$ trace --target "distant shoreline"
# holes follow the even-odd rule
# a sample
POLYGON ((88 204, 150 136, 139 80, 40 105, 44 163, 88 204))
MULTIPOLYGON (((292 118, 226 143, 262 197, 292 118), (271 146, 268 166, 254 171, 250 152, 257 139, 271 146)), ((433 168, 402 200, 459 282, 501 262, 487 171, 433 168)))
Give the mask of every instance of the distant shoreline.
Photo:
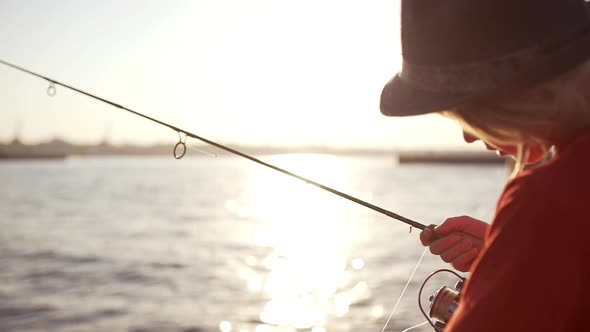
POLYGON ((451 164, 504 164, 507 162, 505 157, 501 157, 491 152, 463 152, 459 153, 454 151, 450 152, 440 152, 409 152, 397 153, 399 163, 402 164, 428 163, 451 164))
MULTIPOLYGON (((274 154, 299 153, 310 153, 357 156, 390 156, 397 159, 398 164, 428 163, 449 164, 502 164, 506 162, 504 158, 489 152, 453 151, 399 151, 383 149, 339 148, 321 146, 281 147, 255 146, 238 146, 232 145, 231 148, 247 154, 256 156, 274 154)), ((21 159, 25 160, 44 159, 64 159, 71 156, 157 156, 172 155, 174 144, 158 144, 150 146, 128 145, 114 145, 107 143, 91 145, 82 145, 70 143, 63 140, 55 139, 51 141, 37 144, 24 144, 16 139, 8 144, 0 144, 0 160, 8 160, 21 159)), ((198 156, 210 154, 219 155, 230 155, 230 153, 208 145, 191 145, 187 154, 198 156), (205 151, 200 153, 190 148, 205 151)))

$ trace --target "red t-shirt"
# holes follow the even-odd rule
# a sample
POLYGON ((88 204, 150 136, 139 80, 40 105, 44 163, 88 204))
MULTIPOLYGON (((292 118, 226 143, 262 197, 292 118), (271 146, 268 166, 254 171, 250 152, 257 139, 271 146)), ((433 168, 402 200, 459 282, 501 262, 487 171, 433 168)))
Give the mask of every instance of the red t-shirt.
POLYGON ((486 237, 484 248, 462 293, 459 307, 444 332, 553 331, 590 331, 590 129, 585 129, 559 148, 557 155, 552 161, 540 167, 526 171, 508 183, 498 203, 495 219, 486 237))

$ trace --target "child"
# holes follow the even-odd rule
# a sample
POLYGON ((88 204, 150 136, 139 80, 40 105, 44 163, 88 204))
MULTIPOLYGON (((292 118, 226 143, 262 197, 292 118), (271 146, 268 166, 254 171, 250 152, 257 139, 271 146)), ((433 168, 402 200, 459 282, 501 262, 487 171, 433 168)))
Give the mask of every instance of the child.
POLYGON ((457 120, 462 127, 466 142, 481 140, 490 148, 515 157, 516 169, 499 200, 492 226, 467 216, 449 218, 433 230, 427 229, 421 233, 421 242, 461 271, 471 271, 457 310, 444 332, 494 331, 589 331, 587 318, 590 313, 590 246, 585 243, 590 230, 588 211, 590 204, 590 60, 590 5, 583 0, 402 0, 402 38, 403 68, 384 88, 381 99, 381 112, 389 116, 405 116, 437 112, 457 120), (555 155, 552 160, 538 167, 523 170, 525 165, 545 159, 551 149, 555 155))

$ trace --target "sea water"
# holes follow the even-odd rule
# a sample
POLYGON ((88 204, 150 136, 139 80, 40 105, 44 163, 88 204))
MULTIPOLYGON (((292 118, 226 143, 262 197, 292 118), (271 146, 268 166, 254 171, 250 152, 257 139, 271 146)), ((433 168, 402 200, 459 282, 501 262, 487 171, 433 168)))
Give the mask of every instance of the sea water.
MULTIPOLYGON (((415 229, 381 214, 290 177, 238 157, 188 157, 178 161, 168 157, 69 158, 63 161, 7 161, 0 164, 0 331, 235 331, 239 332, 328 331, 380 331, 423 251, 415 229)), ((468 215, 489 221, 508 174, 502 165, 398 165, 390 155, 366 157, 296 154, 267 156, 261 159, 424 224, 438 224, 449 216, 468 215)), ((429 272, 450 266, 428 252, 391 320, 386 331, 399 331, 425 321, 418 307, 418 289, 429 272)), ((427 297, 443 285, 452 286, 455 277, 442 275, 427 283, 421 300, 427 311, 427 297)), ((431 331, 427 325, 414 331, 431 331)))

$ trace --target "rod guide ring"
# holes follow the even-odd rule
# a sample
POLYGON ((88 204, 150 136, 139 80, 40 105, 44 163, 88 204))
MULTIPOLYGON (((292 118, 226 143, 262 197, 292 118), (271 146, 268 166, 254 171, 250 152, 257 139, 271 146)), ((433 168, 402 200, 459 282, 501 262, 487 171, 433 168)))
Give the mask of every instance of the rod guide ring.
POLYGON ((186 153, 186 146, 185 142, 180 141, 178 142, 177 142, 174 148, 173 153, 175 159, 180 159, 184 157, 186 153))
POLYGON ((180 159, 184 157, 186 153, 187 149, 186 146, 186 142, 187 134, 180 131, 178 131, 179 139, 179 140, 174 147, 173 154, 175 159, 180 159))
POLYGON ((53 81, 50 81, 48 86, 47 91, 48 96, 52 97, 56 95, 56 88, 53 81))

